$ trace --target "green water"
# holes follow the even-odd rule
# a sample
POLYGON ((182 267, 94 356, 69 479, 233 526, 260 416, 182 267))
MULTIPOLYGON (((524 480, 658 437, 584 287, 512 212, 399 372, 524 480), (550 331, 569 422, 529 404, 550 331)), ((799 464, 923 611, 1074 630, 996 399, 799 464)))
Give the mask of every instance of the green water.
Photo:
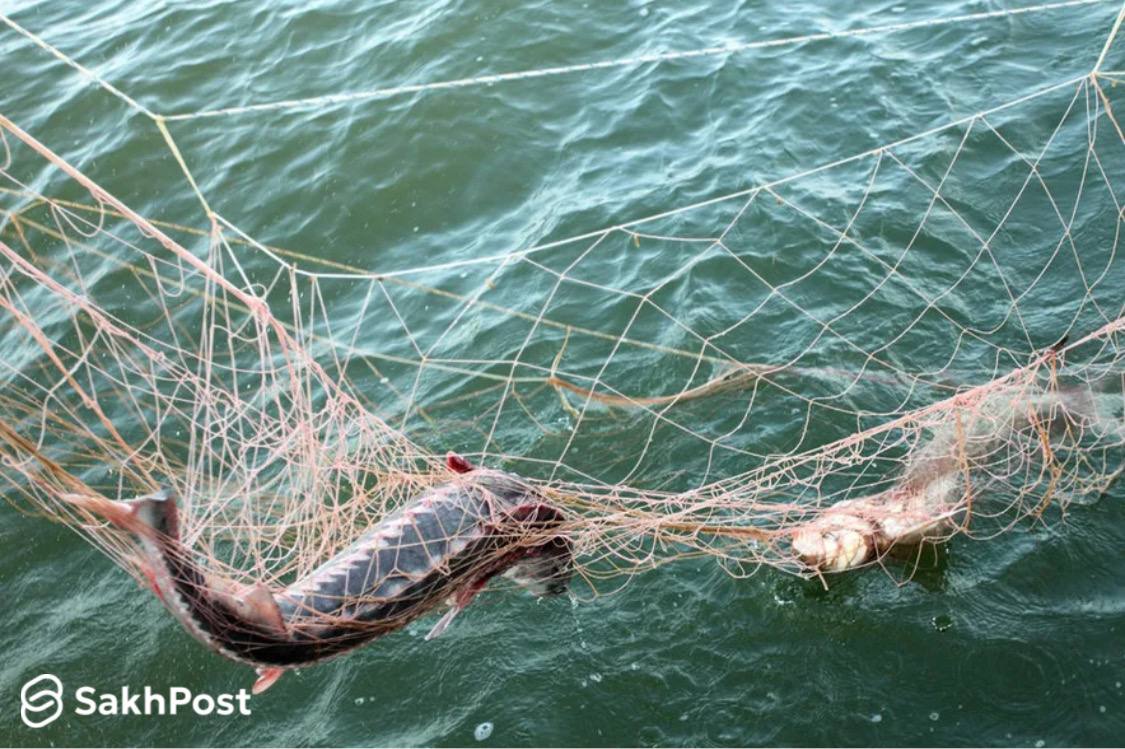
MULTIPOLYGON (((579 604, 487 595, 437 640, 424 643, 425 621, 337 662, 290 674, 253 703, 250 718, 71 716, 33 732, 18 721, 18 689, 38 672, 53 672, 67 685, 182 687, 219 694, 250 685, 251 673, 194 643, 152 598, 68 530, 0 508, 0 743, 46 745, 469 745, 479 723, 495 725, 486 745, 1118 744, 1125 740, 1125 509, 1120 488, 1098 501, 1072 506, 1066 518, 981 543, 956 541, 904 586, 878 571, 834 579, 830 590, 768 570, 735 580, 710 561, 687 561, 640 576, 619 592, 579 604)), ((1103 3, 1028 15, 328 106, 169 123, 202 192, 217 211, 256 239, 368 271, 390 272, 496 255, 688 205, 863 152, 1089 72, 1119 8, 1103 3)), ((995 8, 974 3, 689 2, 292 3, 0 2, 0 9, 156 112, 167 114, 722 44, 943 17, 995 8)), ((973 274, 942 304, 959 325, 996 331, 990 341, 1015 352, 998 362, 993 348, 955 342, 946 318, 925 310, 898 277, 868 297, 877 267, 844 252, 819 267, 832 237, 767 196, 734 223, 729 241, 773 284, 818 268, 790 297, 823 321, 859 304, 829 335, 742 275, 705 256, 652 298, 680 322, 711 336, 761 304, 753 323, 722 339, 723 350, 739 360, 859 367, 864 360, 845 340, 870 348, 897 335, 896 314, 920 317, 886 355, 899 368, 972 384, 1023 362, 1022 354, 1097 323, 1094 307, 1068 308, 1080 276, 1063 258, 1020 303, 1022 328, 1007 320, 998 277, 1026 284, 1044 267, 1047 202, 1030 195, 998 242, 996 269, 973 274)), ((491 443, 476 400, 440 405, 489 381, 435 366, 417 374, 402 325, 389 314, 368 314, 359 341, 382 375, 356 374, 389 418, 431 449, 558 459, 574 470, 649 486, 689 486, 738 473, 766 453, 804 449, 855 430, 855 418, 816 409, 813 429, 785 397, 766 393, 746 423, 746 392, 685 405, 678 420, 743 452, 718 450, 674 427, 620 414, 584 423, 570 448, 565 430, 547 434, 518 409, 504 411, 491 443), (410 391, 439 418, 436 428, 396 400, 390 386, 410 391)), ((611 348, 618 335, 684 350, 692 338, 648 307, 638 316, 619 291, 643 291, 694 256, 696 244, 619 235, 567 273, 586 285, 568 285, 545 307, 555 271, 566 268, 590 242, 563 245, 526 263, 462 266, 408 276, 419 283, 468 295, 493 275, 492 304, 605 332, 611 340, 577 336, 568 343, 565 370, 592 376, 613 353, 605 380, 626 393, 672 393, 715 374, 649 347, 611 348)), ((152 122, 3 25, 0 29, 0 111, 149 218, 207 228, 197 199, 152 122)), ((844 226, 869 183, 871 198, 854 228, 884 258, 909 242, 929 199, 903 172, 865 159, 777 189, 835 226, 844 226)), ((509 366, 474 366, 515 357, 529 324, 507 313, 464 317, 437 295, 388 286, 413 337, 462 369, 507 375, 509 366)), ((994 227, 1025 176, 1013 152, 973 127, 944 193, 969 220, 994 227)), ((932 290, 948 287, 975 251, 968 232, 937 210, 901 274, 932 290)), ((1023 153, 1038 154, 1075 94, 1071 86, 988 119, 1023 153)), ((788 384, 871 413, 928 403, 939 395, 924 389, 817 381, 788 384)), ((1067 123, 1042 170, 1063 195, 1081 186, 1085 119, 1067 123)), ((736 217, 742 200, 722 202, 642 227, 653 235, 713 236, 736 217)), ((939 180, 965 132, 957 129, 902 146, 895 153, 926 179, 939 180)), ((354 328, 366 286, 340 281, 323 285, 333 320, 354 328)), ((1115 212, 1091 197, 1075 231, 1088 246, 1111 241, 1115 212)), ((1122 266, 1102 253, 1107 277, 1094 296, 1113 316, 1125 294, 1122 266)), ((534 339, 520 360, 549 367, 563 336, 553 329, 534 339)), ((569 418, 550 391, 528 394, 529 409, 548 427, 569 418)), ((1123 157, 1102 166, 1122 184, 1123 157)), ((1106 67, 1125 60, 1119 44, 1106 67)))

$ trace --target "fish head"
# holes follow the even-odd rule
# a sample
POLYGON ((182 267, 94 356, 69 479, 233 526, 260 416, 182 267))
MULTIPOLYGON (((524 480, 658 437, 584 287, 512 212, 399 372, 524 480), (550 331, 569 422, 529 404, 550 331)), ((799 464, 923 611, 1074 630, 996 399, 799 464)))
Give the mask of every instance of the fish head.
POLYGON ((567 539, 559 537, 531 551, 506 571, 505 576, 536 597, 555 596, 566 592, 573 574, 573 551, 571 542, 567 539))

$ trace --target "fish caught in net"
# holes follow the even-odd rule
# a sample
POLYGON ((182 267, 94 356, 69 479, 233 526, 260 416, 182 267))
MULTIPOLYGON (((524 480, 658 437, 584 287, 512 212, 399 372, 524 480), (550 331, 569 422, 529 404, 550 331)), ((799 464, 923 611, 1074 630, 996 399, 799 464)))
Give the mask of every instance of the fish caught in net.
MULTIPOLYGON (((286 669, 331 658, 442 609, 434 637, 487 585, 508 585, 538 594, 600 595, 655 567, 690 557, 712 557, 734 576, 769 568, 813 578, 873 565, 909 577, 898 552, 959 537, 983 539, 1051 518, 1108 492, 1125 458, 1125 266, 1120 257, 1125 140, 1114 116, 1116 74, 1099 69, 1093 71, 902 140, 782 179, 577 236, 496 254, 384 272, 345 267, 297 250, 261 244, 202 201, 203 219, 195 226, 147 220, 0 112, 0 474, 12 506, 71 526, 156 594, 192 634, 223 654, 258 668, 263 690, 286 669)), ((197 190, 173 137, 176 121, 144 109, 197 190)))

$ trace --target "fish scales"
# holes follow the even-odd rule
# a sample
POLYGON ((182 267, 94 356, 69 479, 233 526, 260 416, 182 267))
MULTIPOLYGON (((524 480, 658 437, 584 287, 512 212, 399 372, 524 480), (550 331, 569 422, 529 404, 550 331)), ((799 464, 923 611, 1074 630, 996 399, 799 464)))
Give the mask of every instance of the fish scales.
POLYGON ((358 617, 367 620, 387 609, 385 603, 401 596, 437 571, 448 569, 454 554, 463 552, 467 546, 481 537, 480 523, 486 514, 487 499, 479 491, 471 490, 462 494, 442 492, 422 503, 396 512, 377 528, 365 534, 346 550, 318 570, 311 578, 316 582, 310 591, 305 582, 280 593, 278 602, 283 614, 305 617, 323 614, 358 617), (341 566, 337 559, 351 560, 341 566), (393 528, 389 534, 383 526, 393 528))

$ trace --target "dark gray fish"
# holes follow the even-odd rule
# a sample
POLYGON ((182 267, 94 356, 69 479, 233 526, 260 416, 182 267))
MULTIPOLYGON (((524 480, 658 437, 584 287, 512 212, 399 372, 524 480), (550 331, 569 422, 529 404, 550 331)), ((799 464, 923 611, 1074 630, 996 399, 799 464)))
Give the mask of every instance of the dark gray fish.
POLYGON ((208 574, 179 538, 177 500, 168 490, 125 503, 81 496, 73 500, 139 536, 145 551, 146 573, 155 592, 192 635, 225 656, 257 667, 260 677, 253 688, 256 693, 266 690, 286 669, 323 661, 401 628, 447 601, 452 605, 426 638, 436 637, 494 576, 507 573, 538 596, 564 592, 573 567, 572 543, 556 531, 565 516, 512 474, 474 469, 457 456, 449 456, 449 467, 463 475, 428 491, 389 516, 311 574, 283 590, 275 592, 260 584, 248 588, 208 574))

